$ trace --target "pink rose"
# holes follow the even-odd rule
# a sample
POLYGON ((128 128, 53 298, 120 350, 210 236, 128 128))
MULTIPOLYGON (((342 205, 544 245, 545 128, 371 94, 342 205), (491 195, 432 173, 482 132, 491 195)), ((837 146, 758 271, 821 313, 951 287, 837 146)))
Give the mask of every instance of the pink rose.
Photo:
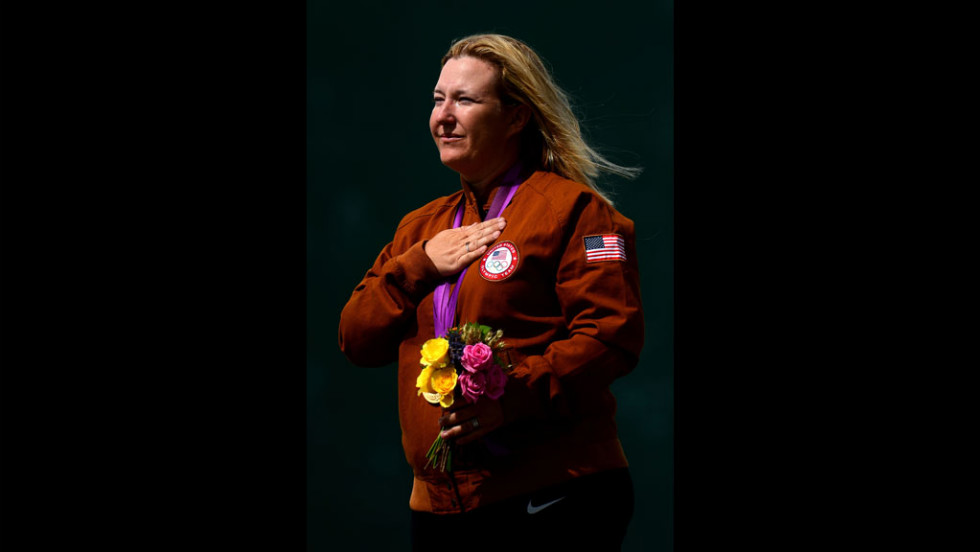
POLYGON ((479 396, 483 395, 485 391, 488 379, 484 372, 466 372, 459 376, 459 380, 462 396, 471 402, 476 402, 479 396))
POLYGON ((463 350, 463 354, 461 360, 463 366, 467 371, 472 372, 484 371, 488 369, 490 364, 493 364, 493 356, 492 349, 487 345, 483 343, 477 343, 473 345, 466 345, 463 350))
POLYGON ((490 368, 487 374, 487 382, 484 394, 491 399, 495 400, 503 395, 507 377, 499 365, 493 364, 490 368))

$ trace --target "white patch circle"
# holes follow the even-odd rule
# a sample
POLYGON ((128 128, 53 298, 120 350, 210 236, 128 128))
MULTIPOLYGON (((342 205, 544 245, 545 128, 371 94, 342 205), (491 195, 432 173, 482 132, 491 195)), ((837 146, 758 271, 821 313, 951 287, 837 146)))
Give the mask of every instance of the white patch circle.
POLYGON ((515 245, 511 242, 501 242, 489 250, 482 258, 480 264, 480 273, 483 278, 490 281, 497 281, 502 280, 510 276, 517 269, 519 258, 519 254, 515 245))

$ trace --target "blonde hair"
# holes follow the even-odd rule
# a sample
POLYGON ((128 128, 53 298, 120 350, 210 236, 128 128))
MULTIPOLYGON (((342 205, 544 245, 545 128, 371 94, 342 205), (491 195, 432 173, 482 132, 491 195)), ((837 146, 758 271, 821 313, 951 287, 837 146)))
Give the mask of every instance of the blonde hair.
POLYGON ((501 97, 505 104, 519 103, 530 107, 533 123, 525 128, 522 149, 527 162, 535 163, 544 169, 586 185, 612 205, 611 199, 597 187, 596 179, 601 171, 632 179, 643 169, 623 166, 611 162, 588 145, 583 138, 579 122, 572 110, 568 96, 556 83, 538 55, 527 44, 508 36, 496 34, 478 34, 456 40, 442 59, 443 66, 450 59, 461 57, 475 57, 500 68, 501 97))

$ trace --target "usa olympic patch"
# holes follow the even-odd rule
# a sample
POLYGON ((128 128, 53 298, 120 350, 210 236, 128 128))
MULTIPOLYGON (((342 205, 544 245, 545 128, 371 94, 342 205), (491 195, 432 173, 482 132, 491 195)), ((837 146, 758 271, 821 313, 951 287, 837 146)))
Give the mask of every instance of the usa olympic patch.
POLYGON ((501 242, 492 248, 482 257, 479 270, 482 277, 489 281, 498 281, 506 279, 516 271, 519 261, 519 253, 517 247, 511 242, 501 242))

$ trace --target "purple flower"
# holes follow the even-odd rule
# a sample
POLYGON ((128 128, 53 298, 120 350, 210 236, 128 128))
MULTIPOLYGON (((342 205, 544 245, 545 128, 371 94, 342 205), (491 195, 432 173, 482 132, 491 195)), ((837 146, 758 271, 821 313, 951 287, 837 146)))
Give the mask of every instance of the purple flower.
POLYGON ((485 391, 488 379, 484 372, 466 372, 459 376, 459 380, 462 396, 471 402, 476 402, 479 396, 483 395, 485 391))
POLYGON ((507 377, 499 365, 494 363, 488 371, 486 387, 484 393, 488 397, 495 400, 503 395, 507 377))
POLYGON ((483 343, 477 343, 473 345, 468 345, 464 347, 461 363, 468 372, 474 372, 485 371, 493 364, 493 353, 491 348, 487 345, 483 343))

